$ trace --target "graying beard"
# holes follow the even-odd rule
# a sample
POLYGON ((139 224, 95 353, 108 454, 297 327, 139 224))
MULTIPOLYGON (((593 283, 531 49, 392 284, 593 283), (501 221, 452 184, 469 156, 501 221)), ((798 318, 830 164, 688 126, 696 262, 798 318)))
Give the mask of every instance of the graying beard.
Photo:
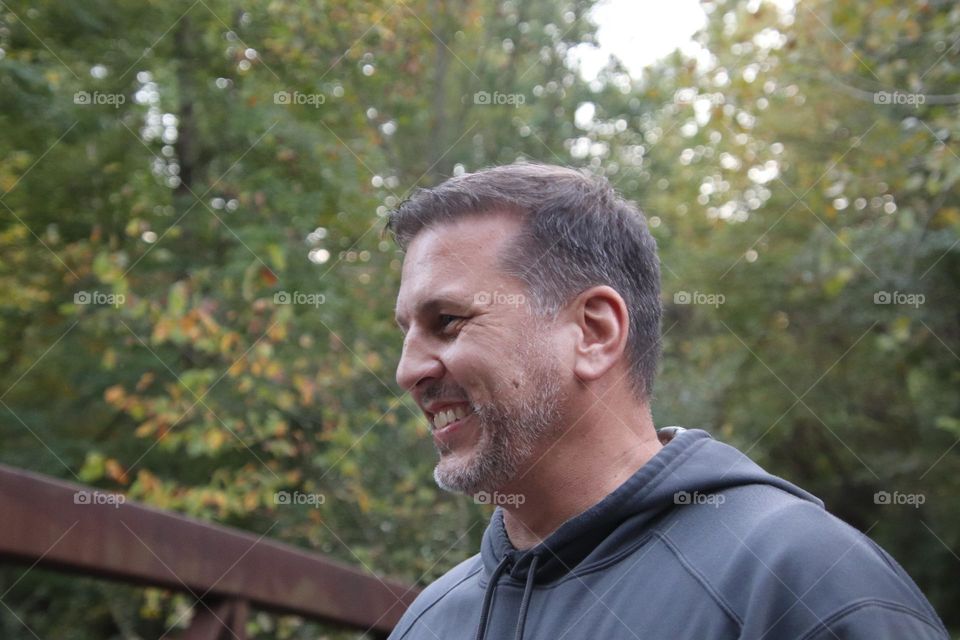
MULTIPOLYGON (((547 368, 534 372, 530 382, 534 396, 521 399, 520 406, 513 410, 507 407, 502 412, 492 406, 473 406, 479 422, 481 433, 475 458, 465 467, 461 466, 454 469, 441 471, 439 462, 434 471, 434 479, 441 488, 448 491, 474 495, 482 491, 494 492, 515 477, 523 464, 528 462, 539 444, 545 440, 557 427, 563 401, 557 371, 547 368)), ((520 389, 526 385, 521 381, 520 389)))

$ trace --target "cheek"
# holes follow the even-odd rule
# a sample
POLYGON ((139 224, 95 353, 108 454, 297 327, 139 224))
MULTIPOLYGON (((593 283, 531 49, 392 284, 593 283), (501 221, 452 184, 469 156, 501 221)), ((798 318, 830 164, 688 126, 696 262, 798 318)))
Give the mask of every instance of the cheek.
POLYGON ((454 383, 469 393, 476 388, 479 381, 487 370, 488 364, 484 356, 483 350, 469 343, 457 341, 449 346, 442 356, 444 366, 454 383))
POLYGON ((459 341, 444 353, 444 365, 453 382, 462 388, 474 400, 488 400, 505 386, 510 389, 520 388, 523 379, 519 372, 516 352, 505 352, 502 344, 459 341))
POLYGON ((465 327, 444 354, 444 364, 454 380, 458 383, 476 399, 489 396, 496 392, 521 390, 524 384, 524 371, 533 358, 542 358, 541 347, 531 347, 529 339, 523 337, 522 328, 513 328, 497 324, 490 317, 476 319, 465 327), (492 393, 483 393, 484 388, 492 393))

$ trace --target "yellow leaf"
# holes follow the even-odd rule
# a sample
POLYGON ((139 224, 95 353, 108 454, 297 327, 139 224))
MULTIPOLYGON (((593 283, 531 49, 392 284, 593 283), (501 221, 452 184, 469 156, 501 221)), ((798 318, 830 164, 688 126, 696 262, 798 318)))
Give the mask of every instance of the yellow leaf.
POLYGON ((138 382, 136 386, 136 391, 142 391, 148 387, 155 379, 155 374, 152 372, 145 372, 141 377, 138 382))
POLYGON ((128 484, 128 477, 126 471, 120 463, 115 459, 108 459, 105 463, 105 470, 108 477, 121 484, 128 484))
POLYGON ((105 390, 104 395, 105 401, 109 404, 115 406, 121 406, 125 396, 125 391, 121 385, 114 385, 105 390))
POLYGON ((361 490, 358 490, 357 495, 357 501, 361 511, 365 513, 369 511, 370 507, 370 501, 369 497, 366 493, 361 490))
POLYGON ((222 447, 226 439, 226 438, 222 430, 218 429, 213 429, 206 432, 205 437, 206 444, 210 447, 211 450, 216 451, 222 447))

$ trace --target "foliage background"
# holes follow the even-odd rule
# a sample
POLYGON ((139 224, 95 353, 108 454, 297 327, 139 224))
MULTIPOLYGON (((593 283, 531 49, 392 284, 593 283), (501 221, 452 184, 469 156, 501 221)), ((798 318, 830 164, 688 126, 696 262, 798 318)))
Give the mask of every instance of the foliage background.
MULTIPOLYGON (((572 48, 595 40, 589 0, 283 2, 279 0, 112 1, 2 0, 0 15, 0 462, 123 492, 135 500, 272 536, 387 575, 425 584, 476 550, 489 512, 437 490, 432 481, 433 450, 418 411, 392 380, 401 345, 392 317, 402 255, 380 233, 384 214, 417 186, 435 184, 451 174, 524 158, 585 167, 602 174, 647 212, 663 261, 665 359, 654 405, 655 423, 704 427, 825 500, 830 510, 875 538, 905 566, 952 629, 959 629, 960 516, 955 507, 960 487, 960 307, 958 303, 960 6, 938 1, 809 0, 787 9, 766 2, 704 1, 709 23, 696 39, 710 55, 692 59, 677 52, 634 77, 613 58, 594 81, 581 78, 568 57, 572 48), (324 493, 322 509, 274 504, 280 490, 324 493), (923 495, 922 506, 876 504, 879 491, 923 495), (876 304, 879 292, 923 295, 923 304, 876 304), (280 291, 323 297, 323 304, 278 304, 280 291), (683 304, 684 294, 724 296, 722 305, 683 304), (123 296, 122 304, 81 304, 84 295, 123 296), (925 99, 920 106, 876 97, 893 92, 925 99), (524 103, 497 105, 495 91, 524 103)), ((6 566, 0 569, 0 634, 5 638, 151 638, 184 623, 191 600, 181 596, 6 566)), ((256 638, 339 637, 317 626, 258 613, 250 625, 256 638)))

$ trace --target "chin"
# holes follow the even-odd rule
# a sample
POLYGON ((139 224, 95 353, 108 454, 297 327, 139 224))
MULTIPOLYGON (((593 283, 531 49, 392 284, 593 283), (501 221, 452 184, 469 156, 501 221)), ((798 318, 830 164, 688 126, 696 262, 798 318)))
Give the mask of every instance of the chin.
POLYGON ((455 457, 449 455, 441 457, 434 470, 434 478, 439 487, 445 491, 472 496, 482 492, 493 493, 500 490, 514 474, 508 469, 490 459, 482 460, 472 450, 469 454, 455 457))
POLYGON ((467 495, 474 495, 480 491, 489 490, 482 473, 476 468, 476 461, 473 455, 455 457, 448 454, 440 459, 434 470, 434 478, 439 487, 445 491, 467 495))
POLYGON ((438 486, 443 490, 456 493, 470 494, 474 492, 475 479, 474 474, 470 473, 469 465, 462 461, 453 459, 448 455, 441 459, 437 464, 434 470, 434 478, 438 486))

